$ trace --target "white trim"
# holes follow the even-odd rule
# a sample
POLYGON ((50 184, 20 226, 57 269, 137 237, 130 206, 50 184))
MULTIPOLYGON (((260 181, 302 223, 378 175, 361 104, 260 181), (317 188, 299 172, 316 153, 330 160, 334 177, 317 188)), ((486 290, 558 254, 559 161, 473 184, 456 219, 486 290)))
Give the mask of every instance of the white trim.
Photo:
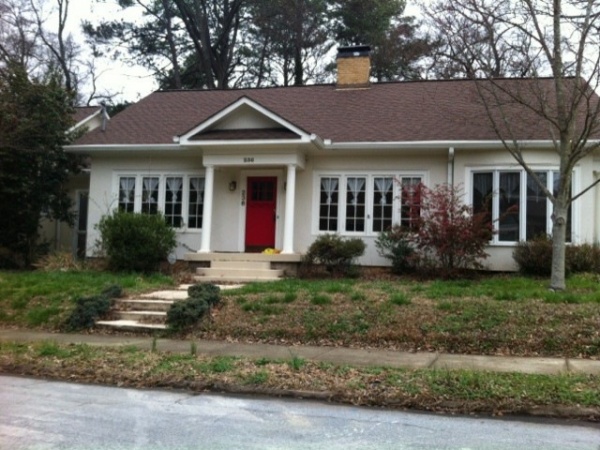
POLYGON ((305 159, 304 155, 298 152, 287 154, 265 154, 248 152, 243 154, 212 154, 203 156, 203 165, 213 165, 216 167, 233 167, 250 168, 253 166, 277 166, 278 168, 282 166, 295 165, 297 168, 304 169, 305 165, 305 159))
MULTIPOLYGON (((183 145, 209 145, 207 142, 213 145, 222 143, 222 141, 194 141, 189 139, 199 133, 210 128, 210 127, 234 112, 243 106, 247 106, 282 126, 297 134, 303 142, 310 142, 310 135, 278 115, 270 111, 258 103, 247 97, 242 97, 232 104, 223 109, 213 116, 182 135, 179 135, 179 142, 183 145)), ((240 141, 225 141, 228 143, 248 143, 245 139, 240 141)), ((286 142, 286 140, 280 141, 273 140, 273 142, 286 142)), ((287 141, 297 143, 297 140, 289 140, 287 141)))
POLYGON ((79 129, 83 127, 89 122, 93 119, 98 116, 102 113, 102 107, 99 106, 97 111, 81 120, 71 127, 68 130, 69 133, 79 129))
MULTIPOLYGON (((446 141, 400 141, 350 142, 344 142, 334 143, 330 140, 324 139, 324 145, 325 149, 332 150, 357 150, 376 149, 387 150, 414 149, 447 149, 450 147, 457 149, 483 150, 505 148, 504 142, 499 140, 484 140, 472 141, 468 140, 446 141)), ((554 140, 525 140, 516 142, 522 148, 554 148, 556 143, 554 140)), ((600 144, 600 140, 588 140, 588 146, 591 146, 600 144)), ((512 142, 507 142, 510 148, 514 146, 512 142)))
POLYGON ((64 147, 64 150, 69 153, 96 153, 128 151, 187 151, 189 150, 176 144, 97 144, 91 145, 69 145, 64 147))

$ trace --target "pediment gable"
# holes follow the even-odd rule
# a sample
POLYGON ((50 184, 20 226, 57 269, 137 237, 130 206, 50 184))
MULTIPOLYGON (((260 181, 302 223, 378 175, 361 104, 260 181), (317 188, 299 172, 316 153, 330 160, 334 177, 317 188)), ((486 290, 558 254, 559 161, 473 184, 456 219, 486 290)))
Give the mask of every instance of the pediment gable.
POLYGON ((303 130, 248 97, 242 97, 181 136, 179 140, 182 145, 212 142, 248 141, 305 141, 310 139, 310 135, 303 130))

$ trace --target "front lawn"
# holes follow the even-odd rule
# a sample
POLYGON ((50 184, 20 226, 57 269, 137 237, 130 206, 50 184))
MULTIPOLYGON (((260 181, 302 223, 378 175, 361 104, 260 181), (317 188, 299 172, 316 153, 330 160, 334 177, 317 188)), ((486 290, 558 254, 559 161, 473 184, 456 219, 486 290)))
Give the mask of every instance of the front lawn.
POLYGON ((547 291, 547 280, 508 276, 488 276, 479 280, 441 281, 419 281, 404 279, 393 281, 327 280, 312 281, 291 279, 272 283, 255 283, 236 290, 223 292, 223 306, 213 314, 212 323, 204 325, 205 331, 196 334, 205 337, 291 344, 295 343, 396 349, 410 351, 437 351, 454 353, 543 356, 600 357, 600 284, 598 275, 578 275, 568 279, 569 289, 564 294, 547 291))
POLYGON ((168 277, 160 275, 118 274, 106 272, 89 271, 55 272, 34 271, 30 272, 10 272, 0 271, 0 325, 4 325, 34 328, 56 328, 60 326, 74 306, 76 297, 98 294, 105 288, 115 284, 121 286, 127 294, 149 290, 159 287, 172 285, 172 280, 168 277))

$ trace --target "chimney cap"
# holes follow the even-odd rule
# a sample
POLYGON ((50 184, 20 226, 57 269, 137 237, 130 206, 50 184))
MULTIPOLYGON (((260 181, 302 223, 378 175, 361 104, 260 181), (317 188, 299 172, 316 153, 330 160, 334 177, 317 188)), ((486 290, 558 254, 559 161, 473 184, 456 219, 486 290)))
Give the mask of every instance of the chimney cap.
POLYGON ((369 45, 357 45, 355 46, 342 46, 338 47, 338 51, 337 58, 347 58, 363 56, 370 56, 371 48, 369 45))

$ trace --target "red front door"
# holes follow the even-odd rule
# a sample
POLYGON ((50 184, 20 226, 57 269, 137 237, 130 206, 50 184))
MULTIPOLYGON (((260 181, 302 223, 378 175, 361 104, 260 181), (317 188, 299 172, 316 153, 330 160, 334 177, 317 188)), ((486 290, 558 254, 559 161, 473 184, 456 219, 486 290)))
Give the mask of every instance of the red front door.
POLYGON ((267 248, 273 248, 275 244, 277 177, 249 177, 247 188, 246 227, 245 243, 246 251, 261 251, 267 248))

